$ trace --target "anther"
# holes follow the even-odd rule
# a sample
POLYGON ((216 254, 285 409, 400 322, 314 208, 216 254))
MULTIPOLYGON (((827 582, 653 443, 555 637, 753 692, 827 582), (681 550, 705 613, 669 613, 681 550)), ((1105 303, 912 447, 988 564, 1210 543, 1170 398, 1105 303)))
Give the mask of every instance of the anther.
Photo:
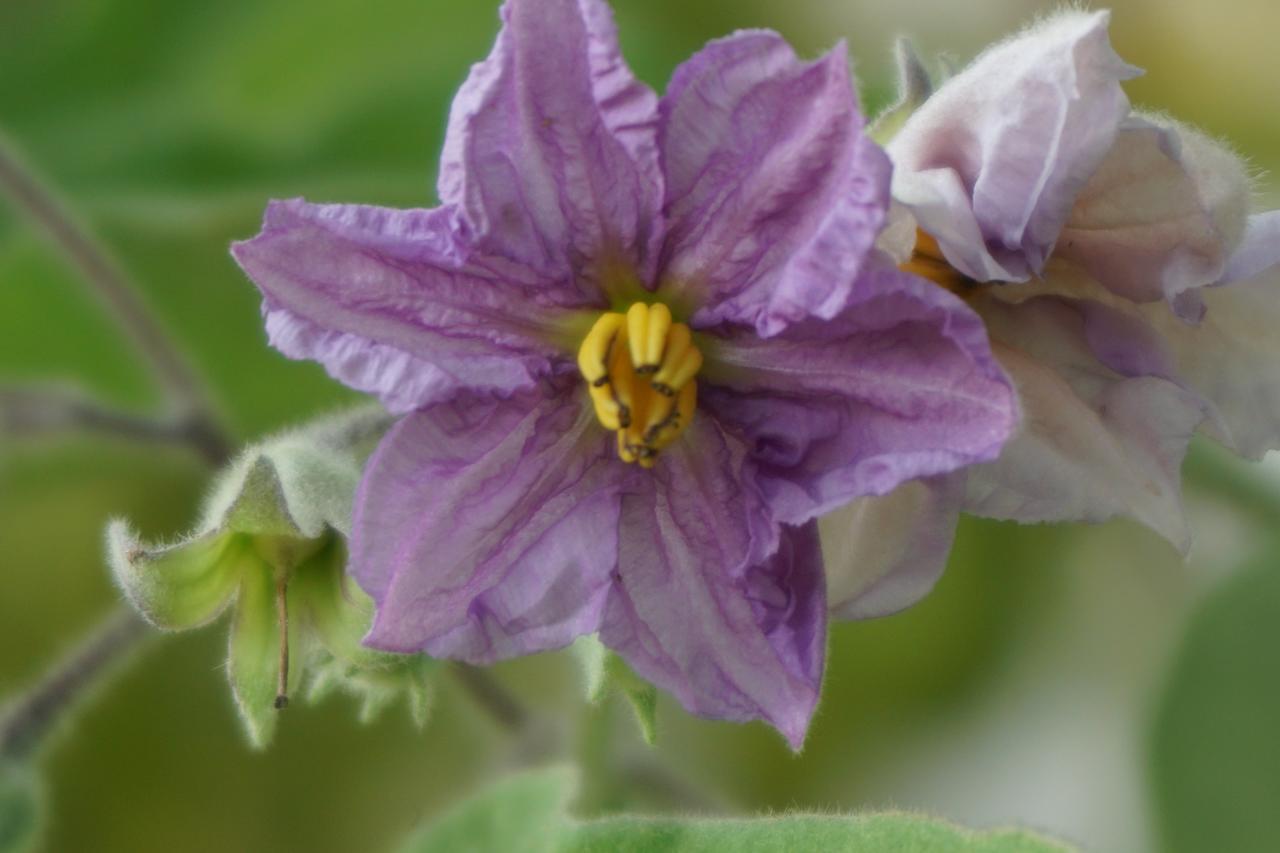
POLYGON ((625 323, 623 315, 613 312, 607 312, 599 317, 586 337, 578 352, 578 365, 583 376, 590 385, 598 387, 609 383, 609 373, 612 351, 616 345, 616 340, 625 323))
POLYGON ((618 455, 623 461, 649 468, 655 466, 660 450, 676 439, 691 422, 696 404, 696 375, 703 362, 687 325, 674 323, 669 307, 661 304, 635 303, 624 313, 608 312, 597 319, 579 349, 578 360, 596 416, 604 427, 616 433, 618 455))

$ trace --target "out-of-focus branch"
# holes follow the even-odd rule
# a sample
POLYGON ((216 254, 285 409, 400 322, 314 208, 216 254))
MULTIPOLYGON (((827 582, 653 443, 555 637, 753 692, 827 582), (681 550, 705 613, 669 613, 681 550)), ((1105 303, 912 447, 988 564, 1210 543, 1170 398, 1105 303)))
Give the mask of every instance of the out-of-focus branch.
POLYGON ((230 454, 230 442, 223 433, 196 374, 168 334, 155 319, 127 277, 105 251, 22 161, 11 142, 0 133, 0 191, 11 198, 17 208, 41 228, 106 306, 165 391, 180 420, 201 436, 201 441, 218 451, 212 455, 224 458, 230 454))
POLYGON ((112 666, 126 656, 150 632, 150 628, 128 606, 120 606, 75 649, 49 671, 40 682, 23 694, 8 707, 0 718, 0 758, 19 760, 29 757, 49 733, 112 666))
POLYGON ((194 419, 160 418, 142 415, 112 406, 74 388, 51 386, 0 386, 0 435, 40 437, 67 431, 83 431, 100 433, 139 442, 170 444, 189 447, 216 468, 227 461, 229 449, 217 431, 209 431, 207 423, 194 419))

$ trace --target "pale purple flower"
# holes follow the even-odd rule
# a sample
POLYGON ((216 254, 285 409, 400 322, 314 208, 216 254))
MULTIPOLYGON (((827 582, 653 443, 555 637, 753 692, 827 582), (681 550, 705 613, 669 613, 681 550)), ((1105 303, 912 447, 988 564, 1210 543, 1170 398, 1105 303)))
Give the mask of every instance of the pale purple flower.
POLYGON ((1184 549, 1190 544, 1180 498, 1180 468, 1190 437, 1201 429, 1247 457, 1280 444, 1280 211, 1248 216, 1250 182, 1238 157, 1200 133, 1168 119, 1134 113, 1120 85, 1140 72, 1118 59, 1107 38, 1108 13, 1068 12, 991 48, 925 100, 887 146, 894 165, 895 214, 881 244, 906 268, 960 293, 987 324, 994 353, 1018 388, 1024 423, 997 461, 881 499, 867 499, 824 521, 824 536, 841 536, 874 518, 893 547, 859 548, 828 549, 835 613, 865 614, 907 605, 929 589, 945 562, 948 523, 961 508, 980 515, 1023 521, 1100 521, 1120 514, 1139 520, 1184 549), (895 596, 872 595, 882 575, 895 580, 895 596))
POLYGON ((369 645, 479 663, 556 648, 591 632, 696 714, 732 720, 767 719, 798 748, 818 698, 825 646, 824 578, 814 517, 848 501, 994 457, 1016 421, 1011 389, 989 351, 981 321, 954 296, 896 269, 872 250, 889 202, 889 163, 864 135, 843 46, 816 62, 801 62, 776 33, 746 31, 712 43, 679 68, 661 100, 633 77, 621 57, 609 11, 599 0, 509 0, 494 52, 474 69, 454 101, 440 171, 440 208, 404 211, 289 201, 271 204, 260 236, 235 246, 235 256, 262 291, 270 341, 289 357, 319 360, 338 378, 405 414, 370 460, 355 505, 350 570, 378 605, 369 645))

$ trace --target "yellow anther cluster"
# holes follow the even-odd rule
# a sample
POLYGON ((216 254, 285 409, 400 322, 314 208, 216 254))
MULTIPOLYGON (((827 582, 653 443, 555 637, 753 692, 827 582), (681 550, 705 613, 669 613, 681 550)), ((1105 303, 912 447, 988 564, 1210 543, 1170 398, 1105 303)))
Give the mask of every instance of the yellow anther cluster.
POLYGON ((911 258, 899 267, 902 270, 925 278, 960 296, 971 295, 975 282, 951 266, 943 254, 936 239, 922 230, 918 230, 916 244, 911 258))
POLYGON ((618 454, 625 461, 652 468, 659 452, 677 438, 691 421, 696 405, 696 376, 702 365, 702 355, 693 342, 691 330, 684 323, 675 323, 666 305, 634 303, 625 314, 612 312, 601 314, 583 341, 578 353, 578 364, 587 385, 596 415, 603 426, 617 433, 618 454))

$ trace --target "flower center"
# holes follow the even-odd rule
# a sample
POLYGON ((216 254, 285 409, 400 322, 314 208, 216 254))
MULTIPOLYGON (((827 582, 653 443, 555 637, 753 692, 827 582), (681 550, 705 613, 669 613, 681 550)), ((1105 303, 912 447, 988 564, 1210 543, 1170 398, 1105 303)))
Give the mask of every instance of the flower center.
POLYGON ((671 311, 665 304, 632 303, 626 313, 608 312, 599 316, 578 350, 578 364, 588 388, 597 418, 605 428, 617 432, 618 454, 623 461, 651 469, 660 451, 676 439, 691 422, 696 404, 696 376, 703 363, 702 354, 694 344, 690 328, 686 324, 673 322, 671 311))
POLYGON ((918 229, 916 242, 910 259, 898 267, 903 271, 908 272, 932 281, 962 298, 973 294, 973 289, 977 283, 951 266, 943 254, 936 239, 921 229, 918 229))

